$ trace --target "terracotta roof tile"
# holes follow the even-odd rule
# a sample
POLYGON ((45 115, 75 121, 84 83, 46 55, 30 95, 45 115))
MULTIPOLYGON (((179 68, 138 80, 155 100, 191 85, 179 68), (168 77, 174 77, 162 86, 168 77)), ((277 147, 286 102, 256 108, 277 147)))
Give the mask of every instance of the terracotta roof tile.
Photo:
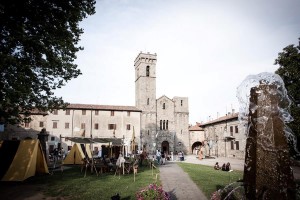
POLYGON ((195 125, 190 127, 189 126, 189 131, 201 131, 204 129, 198 126, 199 125, 195 125))
POLYGON ((223 116, 217 119, 201 124, 201 126, 203 126, 217 123, 222 122, 224 121, 233 119, 238 118, 238 114, 240 113, 234 113, 232 114, 228 114, 230 115, 223 116))

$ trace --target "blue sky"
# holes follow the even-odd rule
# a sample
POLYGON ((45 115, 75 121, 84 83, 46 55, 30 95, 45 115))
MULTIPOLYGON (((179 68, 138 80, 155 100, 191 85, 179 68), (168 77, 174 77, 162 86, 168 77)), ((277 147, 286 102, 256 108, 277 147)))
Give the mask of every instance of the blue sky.
POLYGON ((300 0, 229 0, 225 1, 219 0, 182 0, 101 0, 96 3, 96 14, 85 19, 80 25, 84 29, 84 33, 81 37, 80 45, 84 46, 84 50, 78 53, 77 64, 82 71, 83 75, 67 83, 65 87, 55 92, 56 95, 61 96, 70 103, 79 103, 113 105, 135 105, 134 60, 140 51, 153 53, 157 53, 157 98, 163 95, 173 98, 175 96, 185 96, 189 98, 190 124, 208 120, 209 116, 215 120, 217 113, 221 116, 234 109, 238 112, 239 106, 236 94, 236 89, 248 75, 264 72, 273 72, 279 67, 274 65, 275 60, 284 47, 290 44, 297 44, 300 33, 300 0))

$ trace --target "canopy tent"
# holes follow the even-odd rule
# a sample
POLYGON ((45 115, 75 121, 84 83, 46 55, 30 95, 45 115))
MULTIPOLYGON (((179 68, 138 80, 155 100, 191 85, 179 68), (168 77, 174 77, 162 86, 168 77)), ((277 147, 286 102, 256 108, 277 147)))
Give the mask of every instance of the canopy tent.
POLYGON ((82 164, 84 158, 88 158, 90 159, 92 158, 92 154, 90 148, 90 144, 83 144, 75 143, 66 157, 63 162, 65 164, 82 164))
POLYGON ((112 145, 119 146, 123 145, 122 144, 122 139, 120 138, 91 138, 75 137, 65 137, 65 139, 69 140, 76 143, 86 144, 89 143, 89 144, 94 143, 112 143, 112 145))
POLYGON ((0 181, 22 181, 38 173, 49 173, 47 165, 42 149, 41 145, 38 139, 27 139, 29 140, 24 140, 18 141, 20 140, 10 141, 6 140, 0 142, 0 158, 1 162, 0 169, 0 181))

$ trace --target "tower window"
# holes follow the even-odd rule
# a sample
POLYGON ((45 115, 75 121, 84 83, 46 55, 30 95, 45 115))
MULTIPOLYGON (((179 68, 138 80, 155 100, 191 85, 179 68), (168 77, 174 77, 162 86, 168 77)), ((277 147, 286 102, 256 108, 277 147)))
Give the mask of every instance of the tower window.
POLYGON ((163 120, 163 130, 165 130, 165 120, 163 120))
POLYGON ((147 105, 149 105, 149 97, 147 100, 147 105))
POLYGON ((163 109, 165 109, 165 103, 163 103, 163 109))
POLYGON ((181 100, 181 106, 183 106, 183 100, 181 100))
POLYGON ((146 76, 149 77, 150 73, 150 68, 151 67, 147 66, 146 71, 146 76))
POLYGON ((162 130, 162 120, 160 120, 160 130, 162 130))
POLYGON ((166 122, 166 130, 168 130, 168 119, 166 122))

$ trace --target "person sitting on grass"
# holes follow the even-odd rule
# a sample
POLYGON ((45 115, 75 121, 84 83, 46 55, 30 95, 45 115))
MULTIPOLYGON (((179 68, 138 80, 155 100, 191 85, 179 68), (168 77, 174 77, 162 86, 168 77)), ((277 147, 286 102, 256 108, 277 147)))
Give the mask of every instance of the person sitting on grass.
POLYGON ((225 162, 222 166, 222 171, 226 171, 226 167, 225 162))
POLYGON ((231 172, 232 171, 234 170, 231 170, 231 166, 229 162, 226 164, 225 171, 231 172))
POLYGON ((221 169, 220 168, 219 164, 218 163, 217 161, 215 165, 214 164, 214 169, 217 170, 221 169))

